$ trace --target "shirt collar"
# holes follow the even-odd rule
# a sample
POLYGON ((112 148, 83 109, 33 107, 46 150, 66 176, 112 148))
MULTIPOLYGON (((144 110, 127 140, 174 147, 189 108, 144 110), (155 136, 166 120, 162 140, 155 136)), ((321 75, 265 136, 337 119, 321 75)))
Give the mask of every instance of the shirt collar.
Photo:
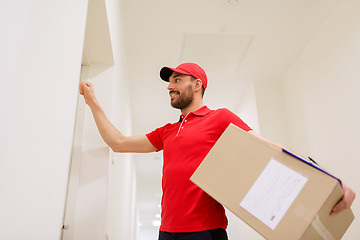
POLYGON ((197 116, 204 116, 208 114, 211 110, 206 106, 204 106, 199 109, 191 113, 197 116))
MULTIPOLYGON (((199 109, 193 112, 191 112, 187 115, 192 115, 190 114, 197 116, 202 117, 206 115, 212 111, 206 106, 204 106, 199 109)), ((183 122, 182 121, 185 117, 184 115, 180 115, 180 116, 179 122, 183 122)))

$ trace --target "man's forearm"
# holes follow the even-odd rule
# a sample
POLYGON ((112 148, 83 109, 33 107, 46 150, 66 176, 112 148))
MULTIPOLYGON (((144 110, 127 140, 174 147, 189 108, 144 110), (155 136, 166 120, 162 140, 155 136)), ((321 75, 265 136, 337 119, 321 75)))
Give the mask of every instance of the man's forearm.
POLYGON ((116 148, 120 141, 124 139, 125 137, 109 120, 106 116, 103 110, 99 104, 95 103, 90 105, 89 106, 91 110, 98 129, 100 133, 100 134, 107 145, 114 150, 116 148))

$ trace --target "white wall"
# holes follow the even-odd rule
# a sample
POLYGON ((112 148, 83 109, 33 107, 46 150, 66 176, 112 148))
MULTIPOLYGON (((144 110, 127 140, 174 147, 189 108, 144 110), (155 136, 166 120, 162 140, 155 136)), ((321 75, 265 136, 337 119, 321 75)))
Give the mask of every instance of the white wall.
MULTIPOLYGON (((60 239, 73 138, 77 99, 87 11, 87 0, 58 2, 41 0, 25 0, 20 3, 11 1, 2 2, 0 10, 0 23, 2 36, 0 40, 0 77, 1 81, 0 94, 1 101, 0 136, 0 211, 0 239, 60 239)), ((94 232, 93 236, 105 236, 107 231, 112 239, 135 239, 135 169, 129 155, 120 156, 111 155, 103 165, 92 157, 101 151, 101 156, 108 155, 106 147, 96 150, 100 145, 98 132, 94 130, 86 133, 86 139, 92 138, 83 144, 88 166, 80 170, 80 185, 77 202, 86 202, 92 197, 90 204, 78 205, 75 214, 77 223, 74 237, 83 237, 94 232), (96 194, 85 187, 90 181, 92 188, 104 189, 96 194), (87 218, 90 213, 98 218, 87 218), (87 231, 89 226, 93 226, 92 231, 87 231), (100 167, 98 174, 93 170, 100 167), (110 187, 104 190, 108 181, 110 187)), ((127 134, 131 134, 129 100, 123 56, 121 7, 117 0, 108 0, 107 5, 115 65, 110 72, 101 73, 111 82, 110 89, 101 90, 102 83, 98 83, 97 90, 106 111, 117 127, 127 134)), ((88 115, 86 125, 94 124, 88 115)))
MULTIPOLYGON (((73 224, 69 221, 69 229, 64 232, 64 239, 108 239, 135 239, 135 204, 136 176, 133 161, 130 154, 118 154, 111 152, 101 138, 90 110, 88 106, 85 106, 85 115, 83 123, 83 135, 81 143, 82 150, 80 159, 81 165, 77 190, 75 194, 76 205, 69 215, 73 214, 75 220, 73 224)), ((87 80, 93 83, 96 95, 106 115, 123 134, 131 134, 129 99, 127 88, 126 73, 123 59, 124 55, 122 39, 123 35, 121 18, 122 12, 118 1, 90 0, 89 5, 85 38, 85 61, 89 66, 83 75, 90 76, 87 80)), ((84 101, 82 96, 79 101, 84 101)), ((77 180, 75 175, 74 180, 77 180)))
POLYGON ((235 112, 243 121, 251 127, 254 131, 259 132, 259 121, 258 117, 257 104, 254 85, 253 83, 249 83, 247 86, 245 91, 243 91, 240 99, 238 108, 235 112))
POLYGON ((286 117, 286 105, 284 99, 284 93, 282 83, 276 82, 271 82, 259 83, 259 82, 255 84, 256 99, 256 103, 258 115, 259 127, 259 131, 261 134, 263 136, 274 142, 287 146, 289 141, 287 135, 288 123, 286 117))
MULTIPOLYGON (((108 232, 111 240, 136 239, 137 221, 135 212, 136 184, 136 179, 135 164, 131 154, 114 154, 110 154, 111 160, 109 180, 109 189, 108 228, 108 232)), ((106 0, 107 11, 109 24, 110 33, 114 57, 114 73, 113 100, 111 122, 125 135, 131 135, 132 131, 130 105, 130 96, 127 79, 127 65, 125 59, 126 49, 124 48, 123 9, 121 1, 115 0, 106 0)))
MULTIPOLYGON (((82 101, 78 108, 78 114, 82 111, 84 111, 82 123, 76 125, 76 128, 80 127, 83 129, 77 133, 82 135, 77 151, 81 151, 77 155, 73 154, 72 159, 71 175, 70 184, 76 184, 75 190, 72 195, 68 194, 66 217, 64 224, 68 225, 69 230, 64 231, 63 240, 78 239, 83 239, 92 240, 105 239, 107 231, 108 207, 108 201, 109 167, 110 163, 109 158, 109 148, 100 136, 91 112, 88 106, 85 106, 82 95, 78 101, 82 101), (72 208, 68 208, 68 204, 75 204, 72 208), (71 216, 75 220, 72 222, 68 220, 71 216), (76 163, 80 167, 74 167, 76 163)), ((96 91, 97 97, 105 112, 110 118, 111 114, 113 97, 111 93, 114 85, 113 71, 113 67, 105 66, 95 66, 85 67, 86 71, 82 71, 82 75, 93 77, 85 80, 92 82, 96 91)))
POLYGON ((64 209, 69 163, 73 138, 78 82, 79 81, 87 1, 83 0, 77 1, 67 0, 61 1, 30 0, 26 1, 2 1, 0 11, 0 79, 1 83, 0 92, 1 115, 0 130, 0 239, 59 239, 64 209))
MULTIPOLYGON (((359 195, 360 182, 359 174, 360 164, 358 152, 360 135, 360 110, 359 106, 360 98, 360 74, 359 70, 360 56, 360 17, 359 13, 360 1, 354 0, 346 0, 329 20, 313 40, 284 79, 285 102, 287 106, 289 129, 289 144, 294 149, 311 156, 321 164, 351 186, 359 195)), ((343 239, 360 239, 360 221, 356 218, 343 239)), ((359 200, 357 198, 352 208, 356 216, 360 211, 359 200)))
MULTIPOLYGON (((70 191, 67 204, 65 223, 69 228, 63 233, 63 239, 122 239, 135 239, 135 199, 136 175, 133 161, 130 154, 116 154, 109 150, 99 133, 89 107, 84 105, 83 97, 80 97, 80 102, 77 114, 84 112, 84 119, 80 121, 79 127, 83 130, 76 134, 81 136, 81 140, 77 150, 80 154, 74 154, 72 161, 70 191)), ((130 113, 125 69, 123 65, 124 49, 122 42, 123 32, 121 26, 121 7, 118 1, 91 0, 89 3, 85 38, 83 63, 89 66, 83 67, 82 79, 93 83, 96 95, 105 113, 118 129, 125 134, 131 134, 130 113)))

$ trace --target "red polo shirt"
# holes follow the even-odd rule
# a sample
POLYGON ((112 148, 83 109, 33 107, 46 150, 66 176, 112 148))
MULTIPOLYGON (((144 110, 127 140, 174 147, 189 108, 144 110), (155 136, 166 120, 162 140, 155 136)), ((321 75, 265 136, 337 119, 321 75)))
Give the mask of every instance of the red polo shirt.
POLYGON ((211 110, 205 106, 196 111, 189 113, 185 118, 182 114, 178 123, 170 123, 151 132, 146 135, 150 141, 158 151, 163 150, 163 157, 164 161, 163 168, 162 189, 163 187, 161 222, 160 230, 168 232, 192 232, 220 228, 227 229, 227 220, 223 206, 195 185, 189 179, 193 173, 231 122, 246 131, 252 130, 238 116, 226 109, 211 110))

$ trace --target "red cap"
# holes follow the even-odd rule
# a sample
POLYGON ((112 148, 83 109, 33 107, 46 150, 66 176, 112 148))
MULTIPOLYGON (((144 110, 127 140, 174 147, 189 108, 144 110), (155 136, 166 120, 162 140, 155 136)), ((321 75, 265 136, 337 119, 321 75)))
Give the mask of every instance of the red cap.
POLYGON ((207 87, 207 76, 204 70, 198 65, 194 63, 183 63, 176 67, 177 68, 164 67, 161 69, 160 74, 161 79, 168 82, 170 77, 173 72, 176 72, 182 74, 190 75, 197 79, 200 79, 205 90, 207 87))

